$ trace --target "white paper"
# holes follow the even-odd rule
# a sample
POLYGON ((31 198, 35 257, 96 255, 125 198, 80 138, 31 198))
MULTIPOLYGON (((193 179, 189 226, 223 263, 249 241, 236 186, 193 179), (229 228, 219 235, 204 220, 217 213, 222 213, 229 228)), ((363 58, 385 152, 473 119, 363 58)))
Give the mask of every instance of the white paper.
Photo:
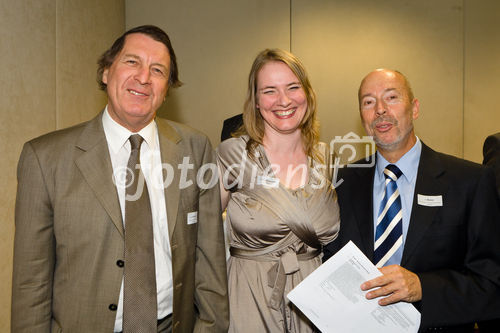
POLYGON ((337 253, 296 286, 287 296, 323 333, 335 332, 384 333, 403 333, 417 332, 420 324, 420 314, 411 303, 402 302, 386 306, 378 306, 377 299, 369 300, 365 298, 366 291, 359 289, 362 283, 381 275, 381 273, 357 247, 354 243, 349 242, 337 253))

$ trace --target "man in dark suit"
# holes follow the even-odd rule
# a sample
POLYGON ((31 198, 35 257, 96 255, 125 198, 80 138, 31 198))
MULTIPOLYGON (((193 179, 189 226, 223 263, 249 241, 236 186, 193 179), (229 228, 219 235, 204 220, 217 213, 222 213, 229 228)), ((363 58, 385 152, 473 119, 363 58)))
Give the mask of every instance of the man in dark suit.
POLYGON ((217 175, 202 171, 208 166, 216 170, 214 153, 206 136, 183 125, 155 117, 158 109, 165 99, 168 88, 180 86, 175 55, 169 39, 165 32, 155 26, 142 26, 126 31, 100 58, 98 71, 101 88, 108 93, 108 105, 93 120, 39 137, 25 144, 18 167, 18 189, 16 202, 14 264, 12 292, 12 332, 174 332, 226 332, 228 325, 227 285, 224 246, 217 175), (129 177, 124 177, 135 172, 142 183, 129 195, 129 177))
POLYGON ((351 239, 384 274, 361 285, 368 299, 378 298, 380 306, 398 302, 412 302, 422 314, 420 332, 473 332, 474 321, 481 319, 492 319, 499 313, 500 277, 500 223, 499 200, 496 194, 491 170, 467 161, 433 151, 415 136, 412 122, 419 116, 419 102, 414 97, 407 79, 399 72, 380 68, 368 74, 361 83, 358 93, 361 119, 367 133, 374 138, 378 151, 372 158, 374 165, 362 167, 354 165, 339 172, 339 179, 344 179, 337 189, 341 214, 341 228, 338 238, 325 248, 325 261, 351 239))
MULTIPOLYGON (((492 167, 494 171, 496 180, 498 194, 500 195, 500 132, 495 134, 488 136, 485 141, 483 147, 483 164, 492 167)), ((500 331, 500 319, 486 321, 478 323, 480 333, 496 333, 500 331)), ((500 312, 497 314, 497 318, 500 318, 500 312)))
POLYGON ((498 193, 500 194, 500 132, 495 134, 488 136, 485 141, 483 147, 483 158, 484 156, 483 164, 487 165, 493 168, 495 174, 498 193))
POLYGON ((231 138, 233 133, 240 128, 243 124, 243 116, 242 114, 238 114, 234 116, 224 120, 223 125, 223 127, 221 133, 221 142, 229 138, 231 138))

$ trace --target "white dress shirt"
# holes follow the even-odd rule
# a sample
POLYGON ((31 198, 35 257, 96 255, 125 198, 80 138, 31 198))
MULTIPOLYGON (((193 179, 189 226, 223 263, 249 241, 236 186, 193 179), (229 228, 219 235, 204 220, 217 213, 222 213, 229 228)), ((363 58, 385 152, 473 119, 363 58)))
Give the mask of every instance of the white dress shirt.
MULTIPOLYGON (((137 133, 133 133, 119 124, 111 118, 106 107, 102 118, 103 126, 108 146, 113 169, 113 174, 121 209, 123 224, 125 220, 125 184, 126 170, 131 151, 129 137, 133 134, 140 134, 144 139, 141 148, 140 160, 141 166, 146 182, 150 199, 153 223, 153 230, 158 310, 157 318, 160 319, 172 313, 173 293, 172 268, 172 262, 167 221, 165 198, 163 183, 162 164, 159 146, 158 132, 156 122, 153 121, 137 133)), ((116 332, 122 331, 123 309, 123 279, 122 281, 114 330, 116 332)))

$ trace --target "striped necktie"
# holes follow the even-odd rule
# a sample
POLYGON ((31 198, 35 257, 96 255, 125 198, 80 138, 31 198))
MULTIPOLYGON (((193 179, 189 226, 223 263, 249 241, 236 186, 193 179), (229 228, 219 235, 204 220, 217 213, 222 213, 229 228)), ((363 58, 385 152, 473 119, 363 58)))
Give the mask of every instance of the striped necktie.
MULTIPOLYGON (((402 174, 401 170, 396 165, 390 164, 384 169, 385 183, 385 192, 381 203, 376 227, 374 253, 374 263, 379 268, 384 266, 397 252, 401 252, 403 240, 402 225, 402 207, 399 192, 396 181, 402 174)), ((398 264, 401 258, 399 257, 398 264)))

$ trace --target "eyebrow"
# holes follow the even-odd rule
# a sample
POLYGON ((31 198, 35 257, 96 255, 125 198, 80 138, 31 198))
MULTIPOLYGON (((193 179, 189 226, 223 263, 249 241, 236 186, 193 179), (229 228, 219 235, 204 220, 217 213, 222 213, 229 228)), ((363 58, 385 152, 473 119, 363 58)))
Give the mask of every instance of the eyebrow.
MULTIPOLYGON (((266 86, 259 89, 259 91, 267 89, 276 89, 276 86, 270 85, 268 86, 266 86)), ((286 87, 287 87, 295 85, 300 85, 302 84, 298 81, 293 81, 295 82, 292 82, 286 85, 286 87)))
MULTIPOLYGON (((124 54, 123 57, 125 58, 130 57, 139 60, 141 60, 142 59, 138 56, 134 54, 124 54)), ((152 63, 151 65, 155 66, 159 66, 163 68, 168 71, 169 67, 165 65, 160 63, 152 63)))
POLYGON ((134 54, 125 54, 124 53, 123 58, 127 58, 130 57, 135 59, 139 59, 140 61, 140 57, 134 54))
MULTIPOLYGON (((384 90, 384 94, 388 92, 394 91, 398 90, 395 88, 388 88, 384 90)), ((366 97, 374 96, 370 93, 368 93, 363 95, 362 94, 361 99, 362 99, 366 97)))

